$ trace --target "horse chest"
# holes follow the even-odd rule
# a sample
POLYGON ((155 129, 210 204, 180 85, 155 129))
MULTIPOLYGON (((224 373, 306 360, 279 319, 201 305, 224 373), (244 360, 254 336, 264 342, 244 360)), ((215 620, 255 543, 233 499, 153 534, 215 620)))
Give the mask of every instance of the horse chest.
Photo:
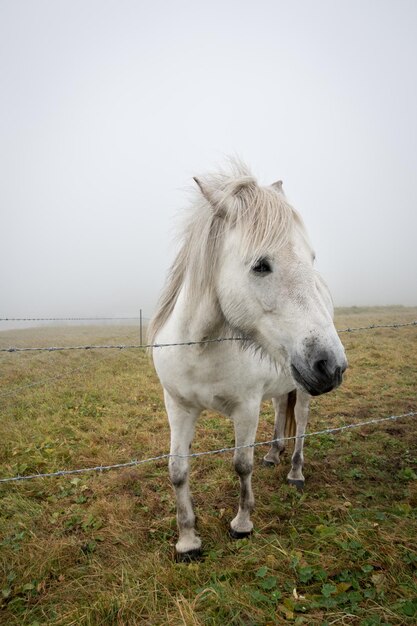
POLYGON ((199 352, 195 350, 192 356, 188 352, 186 360, 179 358, 178 354, 164 352, 155 360, 159 377, 169 393, 184 405, 191 405, 211 409, 229 416, 239 406, 247 403, 258 402, 278 394, 286 393, 294 387, 291 377, 278 367, 273 367, 267 359, 262 359, 255 355, 229 346, 222 349, 199 352))

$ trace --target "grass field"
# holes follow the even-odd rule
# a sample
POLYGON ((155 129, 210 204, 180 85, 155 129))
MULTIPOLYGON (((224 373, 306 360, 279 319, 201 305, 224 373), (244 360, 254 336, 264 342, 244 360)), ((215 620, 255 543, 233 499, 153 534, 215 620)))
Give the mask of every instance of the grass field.
MULTIPOLYGON (((255 449, 254 493, 256 498, 255 531, 251 538, 233 542, 226 531, 238 504, 238 483, 228 454, 197 459, 192 463, 192 487, 205 554, 204 561, 187 565, 173 562, 176 529, 174 497, 168 479, 166 460, 131 469, 0 485, 0 623, 10 625, 120 626, 151 625, 254 625, 280 624, 380 626, 417 623, 417 447, 416 418, 409 418, 305 440, 305 493, 300 493, 285 484, 290 455, 278 470, 261 466, 264 449, 255 449)), ((140 350, 1 354, 0 477, 116 463, 168 452, 169 436, 160 387, 146 353, 140 350)), ((417 327, 352 332, 341 335, 351 365, 341 389, 313 401, 309 431, 416 410, 417 327)), ((73 327, 0 332, 0 346, 72 345, 115 341, 119 343, 138 339, 135 327, 73 327)), ((417 308, 339 309, 336 319, 338 329, 373 323, 405 322, 417 319, 417 308)), ((193 450, 200 451, 233 445, 232 424, 221 416, 205 412, 200 420, 193 450)), ((272 437, 273 415, 269 404, 263 406, 257 440, 272 437)))

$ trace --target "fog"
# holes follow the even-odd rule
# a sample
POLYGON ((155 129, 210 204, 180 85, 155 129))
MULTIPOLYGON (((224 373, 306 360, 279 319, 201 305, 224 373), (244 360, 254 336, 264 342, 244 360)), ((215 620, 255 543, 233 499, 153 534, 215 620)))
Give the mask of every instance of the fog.
POLYGON ((311 1, 242 0, 194 2, 183 0, 143 2, 136 0, 2 0, 0 7, 0 208, 1 212, 0 317, 137 316, 140 308, 150 317, 177 247, 173 242, 178 215, 188 202, 187 191, 193 177, 223 164, 226 155, 239 155, 265 185, 282 178, 287 196, 303 216, 317 255, 317 266, 330 285, 336 305, 417 305, 417 4, 412 0, 311 1))

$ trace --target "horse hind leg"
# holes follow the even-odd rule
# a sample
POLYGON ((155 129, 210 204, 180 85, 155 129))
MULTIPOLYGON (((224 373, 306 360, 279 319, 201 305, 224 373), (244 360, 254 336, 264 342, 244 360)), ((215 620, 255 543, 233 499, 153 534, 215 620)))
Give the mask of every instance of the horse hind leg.
POLYGON ((288 413, 293 409, 295 402, 295 391, 289 393, 272 399, 272 401, 275 411, 274 436, 274 441, 268 453, 264 456, 263 463, 266 466, 272 467, 280 463, 280 458, 285 449, 285 441, 282 441, 286 435, 286 430, 288 413))
POLYGON ((291 461, 291 469, 287 477, 288 483, 294 485, 297 489, 301 490, 304 488, 305 480, 302 470, 303 470, 304 460, 303 450, 304 444, 304 436, 309 415, 310 396, 303 392, 297 390, 297 397, 294 409, 294 413, 296 425, 296 436, 293 454, 291 461))
POLYGON ((176 546, 176 561, 189 561, 197 559, 201 556, 201 540, 195 530, 195 518, 189 486, 189 458, 187 458, 194 435, 196 421, 199 415, 199 410, 186 408, 175 401, 166 391, 165 400, 171 432, 171 441, 169 467, 170 478, 175 491, 177 507, 177 522, 179 537, 176 546))
POLYGON ((253 524, 250 518, 253 510, 255 502, 251 483, 253 467, 254 447, 248 447, 239 448, 239 446, 252 446, 255 440, 259 414, 259 406, 252 411, 245 409, 242 411, 235 411, 232 416, 234 421, 236 449, 234 456, 234 466, 240 481, 240 495, 238 512, 235 518, 231 521, 230 530, 230 534, 232 538, 237 539, 245 537, 251 534, 253 529, 253 524))

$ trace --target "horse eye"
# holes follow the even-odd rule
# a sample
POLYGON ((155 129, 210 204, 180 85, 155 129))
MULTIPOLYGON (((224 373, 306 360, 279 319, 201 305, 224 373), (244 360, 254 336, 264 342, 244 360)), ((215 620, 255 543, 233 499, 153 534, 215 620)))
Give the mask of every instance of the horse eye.
POLYGON ((267 259, 259 259, 256 263, 252 268, 252 271, 256 273, 257 274, 261 274, 265 275, 271 273, 272 271, 271 265, 267 259))

